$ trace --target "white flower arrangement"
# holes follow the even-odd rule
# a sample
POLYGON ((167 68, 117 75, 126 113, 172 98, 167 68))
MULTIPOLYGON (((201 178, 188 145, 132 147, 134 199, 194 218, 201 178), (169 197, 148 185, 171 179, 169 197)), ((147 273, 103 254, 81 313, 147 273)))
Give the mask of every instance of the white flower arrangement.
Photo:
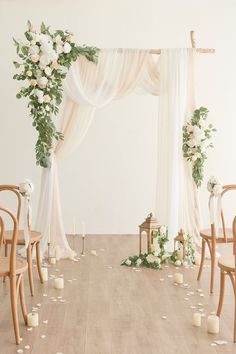
POLYGON ((209 180, 207 184, 207 190, 212 194, 215 196, 219 196, 222 193, 223 189, 222 183, 220 181, 217 177, 212 176, 209 180))
POLYGON ((30 109, 30 114, 33 120, 33 125, 37 131, 38 135, 38 139, 36 145, 36 163, 43 167, 50 167, 50 157, 54 139, 58 140, 63 139, 63 135, 57 131, 52 119, 52 115, 56 115, 59 111, 59 107, 62 101, 62 82, 66 75, 68 70, 73 62, 81 55, 87 58, 89 61, 96 62, 97 59, 98 49, 93 47, 79 46, 73 41, 72 34, 67 31, 57 30, 51 33, 50 27, 46 27, 43 22, 39 33, 33 28, 31 23, 28 20, 28 28, 25 34, 26 41, 22 43, 14 39, 17 53, 21 60, 21 63, 14 61, 15 69, 22 68, 22 73, 13 75, 13 79, 26 81, 26 87, 22 87, 16 96, 17 98, 28 97, 29 101, 28 106, 30 109))
POLYGON ((141 267, 139 266, 155 269, 161 269, 161 264, 169 260, 169 254, 166 250, 166 246, 168 241, 168 231, 166 227, 167 226, 161 226, 158 230, 158 231, 153 233, 153 243, 151 246, 151 248, 148 253, 128 257, 128 258, 123 261, 122 261, 121 265, 125 265, 131 267, 141 267))
POLYGON ((30 197, 34 190, 34 186, 32 182, 28 179, 26 179, 26 180, 20 183, 19 184, 19 191, 22 196, 26 197, 30 197))
POLYGON ((204 107, 200 107, 194 111, 193 116, 183 127, 183 146, 182 148, 184 157, 192 164, 192 176, 198 189, 200 187, 203 180, 204 174, 203 176, 204 168, 204 163, 207 158, 207 149, 213 147, 213 145, 210 141, 212 133, 216 131, 212 124, 208 125, 206 121, 208 113, 208 109, 204 107))

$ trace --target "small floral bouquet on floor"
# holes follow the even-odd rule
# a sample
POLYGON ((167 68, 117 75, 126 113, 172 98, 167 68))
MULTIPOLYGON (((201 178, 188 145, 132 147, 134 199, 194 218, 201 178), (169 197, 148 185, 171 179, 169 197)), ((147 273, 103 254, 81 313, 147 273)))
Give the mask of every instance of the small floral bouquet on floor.
POLYGON ((200 107, 194 111, 193 116, 183 127, 183 144, 182 148, 184 157, 192 164, 192 176, 198 189, 200 187, 203 179, 203 175, 204 163, 207 158, 207 149, 213 147, 213 144, 209 141, 212 137, 212 133, 216 131, 212 124, 208 125, 206 121, 208 113, 209 113, 208 109, 204 107, 200 107))
POLYGON ((148 253, 128 257, 128 258, 122 261, 121 265, 123 265, 131 267, 143 267, 155 269, 161 269, 161 265, 162 263, 167 261, 169 257, 169 255, 166 249, 167 244, 168 240, 168 231, 166 227, 167 226, 162 226, 155 232, 153 232, 153 243, 151 246, 151 248, 148 253))

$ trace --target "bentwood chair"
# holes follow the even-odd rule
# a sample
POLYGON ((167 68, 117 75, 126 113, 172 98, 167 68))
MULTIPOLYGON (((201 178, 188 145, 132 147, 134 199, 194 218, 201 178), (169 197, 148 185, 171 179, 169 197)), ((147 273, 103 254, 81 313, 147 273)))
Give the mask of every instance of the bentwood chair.
POLYGON ((231 281, 233 287, 234 293, 234 299, 235 303, 234 310, 234 330, 233 339, 235 343, 236 341, 236 218, 235 216, 233 223, 233 255, 231 256, 225 257, 221 257, 218 262, 218 265, 220 269, 220 293, 218 307, 217 312, 217 316, 220 316, 221 314, 224 297, 225 283, 225 276, 228 275, 231 281))
MULTIPOLYGON (((215 270, 216 254, 216 244, 223 243, 228 243, 233 242, 232 229, 230 228, 226 228, 225 224, 225 220, 223 210, 221 207, 221 217, 222 229, 220 227, 216 236, 216 229, 214 224, 212 224, 210 229, 206 229, 199 232, 202 239, 201 261, 199 270, 197 280, 200 280, 202 272, 205 259, 205 249, 207 244, 210 254, 211 265, 210 288, 210 293, 213 293, 214 285, 215 270)), ((236 190, 236 185, 225 185, 221 194, 222 199, 224 195, 230 191, 236 190)), ((212 198, 212 196, 209 197, 212 198)), ((210 198, 209 201, 210 204, 210 198)))
MULTIPOLYGON (((26 255, 28 264, 28 273, 30 288, 31 295, 34 296, 33 270, 32 259, 32 255, 35 245, 36 251, 36 260, 39 277, 42 284, 43 280, 41 269, 40 250, 40 241, 42 238, 41 232, 30 230, 30 226, 28 222, 28 226, 30 238, 29 244, 26 251, 26 255)), ((16 196, 17 201, 16 216, 15 214, 18 224, 19 224, 21 212, 22 198, 21 194, 19 192, 19 187, 14 185, 0 185, 0 191, 6 191, 12 193, 16 196)), ((5 246, 5 256, 9 255, 8 254, 8 247, 12 242, 12 231, 5 231, 4 235, 3 242, 5 246)), ((24 230, 18 230, 17 245, 24 246, 25 244, 24 234, 24 230)), ((29 215, 27 218, 29 219, 29 215)))
POLYGON ((15 337, 16 344, 20 344, 20 339, 19 324, 17 306, 18 294, 20 299, 21 308, 25 324, 27 324, 27 312, 25 303, 24 292, 24 274, 27 270, 28 266, 27 261, 22 258, 16 256, 17 241, 18 229, 18 222, 16 217, 8 210, 0 207, 0 227, 1 231, 0 238, 0 250, 3 243, 4 231, 4 226, 6 218, 10 218, 11 222, 13 223, 12 238, 10 257, 0 257, 0 277, 9 277, 10 281, 10 291, 11 307, 13 322, 15 337))

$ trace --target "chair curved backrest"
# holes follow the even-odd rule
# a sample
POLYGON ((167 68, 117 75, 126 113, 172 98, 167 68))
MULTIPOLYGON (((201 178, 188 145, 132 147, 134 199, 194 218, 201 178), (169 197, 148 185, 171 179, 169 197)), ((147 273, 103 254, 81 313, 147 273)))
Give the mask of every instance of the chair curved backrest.
MULTIPOLYGON (((232 184, 228 185, 225 185, 221 188, 223 189, 221 193, 221 198, 223 198, 227 192, 228 193, 230 191, 236 191, 236 184, 232 184)), ((227 235, 225 222, 224 213, 222 206, 221 207, 221 217, 222 227, 223 235, 222 240, 223 238, 226 243, 227 241, 227 235)), ((209 200, 209 204, 210 206, 210 201, 213 196, 211 195, 210 195, 209 200)), ((217 234, 218 238, 221 238, 218 236, 217 234)))
POLYGON ((15 195, 17 199, 17 203, 16 214, 18 223, 18 225, 20 220, 21 206, 22 202, 21 200, 21 196, 19 190, 19 186, 13 185, 0 185, 0 192, 3 191, 8 191, 14 194, 16 194, 15 195))
POLYGON ((16 253, 17 243, 18 227, 18 223, 17 219, 10 210, 6 209, 7 208, 0 207, 0 218, 1 234, 1 238, 2 238, 4 231, 4 214, 6 218, 7 214, 9 216, 12 221, 13 225, 12 234, 13 235, 12 238, 11 250, 10 259, 10 276, 14 276, 16 272, 16 253))

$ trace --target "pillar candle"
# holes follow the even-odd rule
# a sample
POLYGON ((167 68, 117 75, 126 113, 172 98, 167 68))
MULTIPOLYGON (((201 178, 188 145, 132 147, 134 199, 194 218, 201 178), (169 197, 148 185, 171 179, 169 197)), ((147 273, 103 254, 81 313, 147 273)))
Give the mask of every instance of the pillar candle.
POLYGON ((50 264, 56 264, 56 258, 55 257, 51 257, 50 260, 50 264))
POLYGON ((27 316, 27 325, 30 327, 37 327, 39 324, 39 318, 38 313, 34 312, 35 313, 29 313, 27 316))
POLYGON ((174 282, 180 284, 184 283, 183 282, 183 274, 181 273, 175 273, 174 276, 174 282))
POLYGON ((219 333, 219 317, 215 315, 210 315, 209 317, 208 315, 207 324, 207 329, 208 333, 216 334, 219 333))
POLYGON ((44 283, 46 281, 48 281, 48 269, 46 267, 42 267, 41 270, 44 283))
POLYGON ((62 278, 58 278, 54 279, 54 288, 59 289, 63 289, 64 287, 64 279, 62 278))
POLYGON ((199 313, 193 313, 192 324, 195 326, 200 327, 201 325, 201 314, 199 313))

